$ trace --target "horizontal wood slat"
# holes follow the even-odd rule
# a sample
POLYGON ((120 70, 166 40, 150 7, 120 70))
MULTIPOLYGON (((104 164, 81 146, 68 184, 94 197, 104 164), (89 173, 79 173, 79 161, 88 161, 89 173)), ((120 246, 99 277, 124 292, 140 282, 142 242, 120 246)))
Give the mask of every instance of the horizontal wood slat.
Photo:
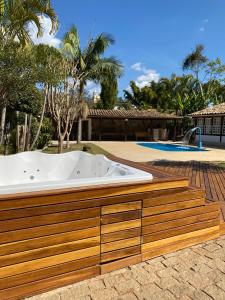
POLYGON ((126 230, 114 232, 106 234, 102 234, 101 237, 101 243, 113 242, 114 241, 121 240, 138 236, 141 236, 141 229, 139 226, 138 228, 134 228, 126 230))
POLYGON ((124 258, 130 256, 136 255, 141 253, 141 246, 139 245, 131 247, 122 249, 121 249, 101 254, 101 262, 103 263, 111 261, 113 261, 124 258))
POLYGON ((84 219, 92 218, 100 216, 100 208, 92 208, 83 210, 76 211, 64 212, 52 214, 37 216, 30 217, 18 219, 4 221, 0 221, 0 232, 16 230, 26 228, 41 226, 46 225, 55 224, 84 219))
POLYGON ((20 252, 27 251, 34 249, 47 247, 60 244, 89 238, 93 237, 100 236, 100 227, 92 227, 94 228, 83 229, 75 231, 68 232, 60 234, 53 235, 30 239, 11 243, 4 244, 0 245, 0 255, 4 255, 11 254, 16 252, 20 252))
POLYGON ((176 211, 188 208, 197 207, 195 206, 200 206, 204 205, 204 200, 203 198, 201 199, 202 198, 198 199, 186 201, 174 203, 162 205, 151 207, 143 208, 143 216, 147 216, 165 213, 165 212, 176 211))
POLYGON ((99 265, 100 263, 100 255, 96 256, 81 259, 67 262, 62 264, 56 265, 50 267, 44 268, 26 273, 21 274, 0 279, 0 290, 10 288, 18 285, 22 285, 26 283, 34 282, 34 283, 39 280, 47 278, 66 273, 73 271, 78 270, 92 266, 99 265))
POLYGON ((143 218, 142 221, 142 225, 145 226, 164 222, 176 219, 184 218, 201 214, 201 213, 218 212, 219 212, 219 204, 217 203, 211 203, 204 206, 197 207, 180 210, 179 209, 179 213, 176 211, 164 213, 158 215, 148 216, 143 218))
POLYGON ((141 253, 137 255, 132 256, 122 259, 112 262, 104 264, 101 265, 101 274, 104 274, 118 269, 122 268, 139 263, 142 261, 141 253))
POLYGON ((217 226, 213 226, 190 232, 185 233, 178 235, 171 236, 163 239, 150 242, 149 242, 142 244, 142 251, 144 252, 153 250, 157 248, 162 247, 171 243, 184 240, 191 237, 197 237, 201 235, 206 234, 215 233, 215 232, 219 234, 219 225, 215 225, 217 226))
POLYGON ((30 193, 18 194, 13 195, 13 199, 11 195, 0 195, 0 210, 6 210, 38 206, 54 204, 70 202, 71 201, 78 201, 106 197, 112 197, 136 193, 139 193, 169 189, 181 187, 188 187, 188 180, 183 178, 169 178, 167 179, 157 179, 148 183, 140 183, 117 185, 119 184, 112 185, 93 188, 88 190, 86 188, 80 189, 79 193, 77 189, 67 189, 55 191, 54 190, 48 191, 30 193), (46 196, 40 196, 45 192, 46 196), (30 197, 30 194, 34 194, 34 197, 30 197), (55 193, 57 195, 50 195, 55 193), (5 200, 7 199, 11 201, 5 200))
POLYGON ((20 252, 3 256, 0 257, 0 267, 16 264, 22 262, 30 261, 38 259, 52 256, 77 250, 90 248, 96 246, 100 245, 100 236, 95 236, 97 237, 93 237, 76 241, 74 241, 62 244, 54 245, 49 247, 41 248, 36 249, 23 252, 20 252))
POLYGON ((126 248, 137 245, 140 245, 140 241, 141 241, 140 237, 133 237, 135 238, 125 239, 121 242, 122 241, 118 241, 102 244, 101 247, 101 253, 112 251, 114 250, 126 248))
POLYGON ((102 225, 101 229, 101 233, 104 234, 113 232, 127 229, 141 227, 141 221, 140 219, 136 219, 136 220, 127 221, 115 223, 112 224, 102 225))
POLYGON ((121 204, 110 205, 102 207, 101 213, 103 214, 101 215, 116 213, 121 212, 125 212, 135 210, 140 210, 142 207, 141 201, 136 201, 138 202, 129 202, 121 204))
POLYGON ((156 247, 153 251, 143 252, 142 257, 142 261, 143 261, 165 254, 175 251, 194 245, 210 240, 215 239, 219 237, 219 235, 218 226, 217 228, 208 233, 204 234, 205 233, 201 233, 195 236, 190 237, 183 240, 181 236, 178 240, 179 241, 173 242, 168 242, 168 244, 165 243, 162 247, 156 247))
POLYGON ((179 193, 177 192, 173 194, 171 194, 160 196, 154 198, 150 196, 149 199, 144 199, 143 202, 143 207, 155 206, 160 205, 172 203, 176 202, 174 203, 200 198, 204 198, 204 196, 205 192, 201 190, 188 190, 190 191, 186 191, 179 193))
POLYGON ((35 281, 35 283, 29 283, 13 288, 7 289, 0 291, 0 299, 3 300, 10 300, 19 299, 18 297, 25 295, 23 294, 30 295, 31 295, 38 292, 40 293, 55 288, 62 286, 68 285, 76 282, 96 276, 100 274, 100 267, 98 266, 94 266, 92 267, 87 268, 80 270, 78 270, 63 274, 57 276, 44 279, 39 281, 35 281))
POLYGON ((128 220, 138 219, 141 218, 142 214, 141 210, 133 210, 135 211, 130 211, 126 212, 116 213, 107 215, 103 215, 101 219, 101 224, 104 224, 102 225, 113 223, 120 222, 128 220))
POLYGON ((1 278, 2 278, 19 274, 36 270, 68 262, 72 260, 75 260, 98 255, 100 254, 100 246, 96 246, 89 248, 80 250, 57 255, 55 256, 47 257, 39 259, 32 261, 25 262, 14 265, 3 267, 1 268, 0 277, 1 278))
POLYGON ((208 220, 217 219, 217 222, 219 217, 219 212, 217 211, 214 212, 206 213, 205 214, 197 215, 190 217, 183 218, 181 219, 177 219, 173 221, 168 221, 163 223, 144 226, 142 230, 143 235, 157 232, 174 228, 183 226, 200 222, 208 220))
POLYGON ((88 228, 100 226, 100 217, 89 219, 74 221, 43 226, 31 228, 12 231, 7 232, 7 234, 5 233, 0 233, 0 243, 7 243, 38 237, 56 234, 66 232, 77 230, 86 229, 88 228))

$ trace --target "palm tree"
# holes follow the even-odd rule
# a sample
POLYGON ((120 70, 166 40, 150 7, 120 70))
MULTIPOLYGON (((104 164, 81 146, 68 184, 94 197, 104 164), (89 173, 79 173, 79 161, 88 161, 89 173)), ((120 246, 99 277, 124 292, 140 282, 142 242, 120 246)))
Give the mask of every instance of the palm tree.
POLYGON ((50 18, 52 23, 52 27, 51 32, 53 32, 57 29, 58 23, 57 17, 51 5, 51 0, 0 0, 0 30, 3 35, 7 38, 9 37, 13 39, 16 37, 23 45, 30 41, 29 30, 29 23, 32 22, 36 25, 38 32, 38 36, 41 36, 43 34, 43 30, 41 22, 39 16, 44 15, 50 18))
POLYGON ((79 143, 81 140, 81 133, 82 119, 85 115, 87 110, 83 108, 85 104, 82 98, 83 97, 84 89, 86 85, 89 80, 99 83, 114 80, 122 75, 123 68, 120 62, 114 57, 105 58, 103 57, 104 53, 108 47, 114 43, 114 40, 111 35, 102 33, 95 38, 91 38, 85 48, 81 49, 79 36, 76 27, 72 26, 69 31, 65 35, 63 41, 62 51, 65 56, 70 63, 71 67, 70 74, 77 86, 77 82, 79 81, 79 103, 82 109, 77 108, 79 112, 78 117, 78 129, 77 142, 79 143), (80 113, 85 111, 85 114, 80 113))
POLYGON ((207 57, 203 55, 204 47, 203 45, 199 44, 197 44, 195 49, 194 51, 187 55, 183 62, 183 66, 182 64, 183 70, 192 70, 195 75, 198 81, 199 77, 199 73, 201 69, 201 68, 208 60, 208 58, 207 57))
MULTIPOLYGON (((5 44, 16 39, 23 45, 24 45, 32 41, 31 40, 29 34, 29 25, 31 21, 36 25, 38 32, 38 36, 41 36, 43 33, 41 21, 39 17, 40 15, 44 15, 50 18, 52 23, 52 27, 51 31, 53 32, 57 29, 58 21, 55 13, 51 5, 51 0, 0 0, 0 31, 1 43, 5 44)), ((1 121, 0 128, 1 132, 4 132, 7 106, 6 105, 2 108, 1 117, 1 121)), ((2 134, 1 134, 0 143, 2 142, 2 134)))

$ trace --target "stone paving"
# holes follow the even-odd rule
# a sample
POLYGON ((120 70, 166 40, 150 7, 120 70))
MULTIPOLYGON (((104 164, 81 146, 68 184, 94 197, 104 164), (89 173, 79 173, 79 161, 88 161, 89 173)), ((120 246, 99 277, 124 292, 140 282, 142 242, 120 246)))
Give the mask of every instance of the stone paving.
POLYGON ((225 235, 217 239, 195 246, 169 254, 158 257, 145 262, 87 280, 65 287, 40 295, 29 298, 29 300, 120 300, 195 300, 225 300, 225 235))

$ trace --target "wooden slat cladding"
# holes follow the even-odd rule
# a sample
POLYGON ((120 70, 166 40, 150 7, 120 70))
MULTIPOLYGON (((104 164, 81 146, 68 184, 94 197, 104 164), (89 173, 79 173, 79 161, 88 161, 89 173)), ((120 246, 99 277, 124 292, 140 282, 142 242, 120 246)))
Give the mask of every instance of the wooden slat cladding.
POLYGON ((197 199, 185 201, 174 203, 162 205, 158 205, 153 207, 149 207, 143 208, 143 215, 146 216, 161 214, 167 212, 176 211, 194 207, 200 206, 204 205, 205 201, 203 198, 198 198, 200 199, 197 199))
POLYGON ((0 233, 0 244, 7 243, 29 239, 38 237, 47 236, 60 233, 69 232, 76 230, 86 229, 89 228, 93 227, 100 226, 100 217, 99 217, 94 218, 81 220, 62 223, 42 226, 18 230, 10 231, 6 233, 0 233))
POLYGON ((142 208, 142 204, 141 201, 136 201, 138 202, 129 202, 121 204, 110 205, 102 207, 102 215, 108 214, 112 214, 122 212, 124 212, 136 210, 140 210, 142 208))
POLYGON ((39 293, 63 286, 67 285, 86 279, 91 278, 100 274, 100 267, 98 266, 95 266, 91 267, 66 273, 52 277, 49 277, 41 280, 26 284, 17 286, 13 288, 7 289, 0 291, 0 299, 3 300, 10 300, 21 299, 22 296, 27 295, 31 295, 39 293))
POLYGON ((217 219, 212 219, 214 220, 210 220, 193 224, 175 228, 166 230, 165 231, 161 231, 147 235, 144 235, 143 238, 143 244, 147 243, 162 240, 171 237, 175 236, 179 236, 181 234, 192 232, 201 229, 213 227, 218 225, 219 227, 219 220, 217 219))
MULTIPOLYGON (((151 251, 156 250, 159 248, 165 247, 181 241, 184 241, 190 238, 196 237, 196 244, 198 244, 198 237, 201 236, 213 234, 216 234, 217 238, 219 235, 219 225, 215 225, 217 226, 213 226, 205 228, 200 230, 196 230, 191 232, 188 232, 183 234, 177 235, 162 239, 163 240, 157 240, 153 242, 145 243, 147 244, 142 244, 142 253, 151 251)), ((202 242, 201 240, 200 243, 202 242)))
POLYGON ((141 246, 139 245, 131 247, 130 247, 117 250, 101 254, 101 262, 104 263, 111 261, 113 261, 125 258, 126 257, 127 257, 140 254, 141 252, 141 246))
POLYGON ((89 208, 91 209, 80 210, 51 214, 22 218, 18 220, 16 219, 12 220, 0 221, 0 232, 16 230, 20 229, 40 226, 52 224, 56 224, 66 222, 78 220, 91 218, 98 217, 100 214, 100 208, 89 208))
POLYGON ((205 192, 201 190, 187 190, 189 191, 179 192, 174 192, 173 194, 169 194, 161 196, 155 197, 149 197, 148 199, 144 199, 143 202, 143 207, 155 206, 159 205, 163 205, 167 204, 180 202, 189 200, 193 199, 202 198, 204 197, 205 192))
POLYGON ((102 268, 102 272, 107 272, 105 271, 112 268, 116 269, 123 263, 125 258, 132 257, 136 257, 137 255, 141 255, 141 229, 142 207, 142 201, 137 201, 131 202, 104 206, 101 209, 101 260, 102 268))
POLYGON ((189 217, 201 214, 212 212, 219 212, 219 204, 217 203, 211 203, 204 206, 197 207, 185 209, 179 211, 179 214, 175 211, 164 213, 158 215, 148 216, 143 218, 142 222, 143 226, 147 226, 148 225, 161 223, 169 221, 176 219, 189 217))
POLYGON ((150 225, 144 226, 142 230, 143 235, 147 234, 151 234, 157 232, 170 229, 179 227, 208 220, 217 219, 218 221, 219 216, 219 212, 217 211, 214 212, 206 213, 205 214, 197 215, 189 217, 178 219, 176 219, 172 221, 168 221, 163 223, 150 225))
POLYGON ((118 241, 102 244, 101 247, 101 253, 103 253, 115 250, 126 248, 133 246, 140 245, 141 240, 140 237, 134 237, 129 239, 125 239, 121 242, 122 241, 118 241))
POLYGON ((0 196, 0 210, 6 210, 39 206, 46 205, 64 203, 72 201, 78 201, 98 198, 119 196, 123 195, 139 193, 155 191, 183 187, 188 187, 188 180, 183 178, 172 178, 168 179, 157 179, 151 182, 147 183, 140 183, 117 185, 119 184, 105 186, 94 188, 88 190, 84 188, 79 190, 68 189, 55 191, 48 191, 31 193, 27 193, 18 195, 16 193, 13 198, 9 195, 0 196), (44 192, 47 196, 41 196, 44 192), (51 193, 54 194, 56 195, 51 195, 51 193), (34 195, 33 197, 30 195, 34 195))
POLYGON ((122 230, 126 230, 127 229, 141 227, 141 219, 137 219, 133 220, 127 221, 116 223, 115 223, 104 225, 101 226, 101 230, 102 234, 105 234, 122 230))
POLYGON ((114 241, 121 240, 134 237, 141 236, 141 227, 136 227, 138 228, 133 228, 125 230, 114 232, 107 234, 102 234, 101 237, 101 242, 104 243, 112 242, 114 241))
POLYGON ((0 279, 0 290, 5 289, 7 289, 18 285, 22 285, 28 283, 33 282, 50 277, 51 277, 77 270, 97 265, 101 264, 100 263, 100 255, 96 255, 98 256, 94 256, 77 260, 72 260, 68 262, 61 264, 56 265, 42 269, 37 270, 26 273, 25 277, 23 273, 18 275, 7 277, 0 279))
POLYGON ((61 190, 28 194, 0 196, 0 300, 18 299, 88 278, 134 264, 155 256, 192 245, 219 236, 219 205, 214 203, 205 204, 204 191, 188 188, 188 179, 168 177, 164 174, 159 175, 160 179, 155 179, 151 182, 143 183, 121 184, 86 188, 61 190))
POLYGON ((34 260, 36 259, 48 257, 60 254, 78 250, 90 248, 96 246, 100 245, 100 236, 95 236, 97 237, 93 237, 76 241, 55 245, 48 247, 40 248, 23 252, 16 253, 2 256, 0 258, 0 267, 18 263, 23 262, 34 260))
POLYGON ((103 225, 120 222, 130 220, 140 219, 142 215, 142 214, 141 210, 135 210, 137 211, 132 211, 124 212, 116 214, 111 214, 102 216, 101 221, 101 222, 103 225))
POLYGON ((194 245, 210 240, 215 239, 219 237, 219 228, 217 225, 216 227, 210 228, 210 230, 207 229, 193 232, 193 235, 179 236, 175 239, 177 240, 170 240, 168 239, 167 241, 163 240, 164 243, 160 246, 158 246, 152 249, 146 249, 146 251, 142 250, 142 261, 143 261, 165 254, 185 248, 194 245))
POLYGON ((101 274, 104 274, 118 269, 122 268, 139 263, 142 261, 141 254, 139 254, 137 255, 131 256, 108 263, 101 266, 101 274))
POLYGON ((96 246, 89 248, 65 253, 53 256, 43 258, 24 262, 8 266, 2 267, 1 266, 0 278, 2 278, 20 274, 23 273, 34 271, 39 269, 53 266, 59 264, 65 263, 70 261, 98 255, 100 254, 100 246, 96 246))
POLYGON ((0 247, 0 255, 6 255, 18 252, 28 251, 34 249, 42 248, 70 242, 79 240, 83 239, 87 239, 93 237, 100 236, 100 227, 95 227, 91 228, 83 229, 80 230, 68 232, 60 234, 51 235, 38 238, 28 239, 11 243, 1 244, 0 247))

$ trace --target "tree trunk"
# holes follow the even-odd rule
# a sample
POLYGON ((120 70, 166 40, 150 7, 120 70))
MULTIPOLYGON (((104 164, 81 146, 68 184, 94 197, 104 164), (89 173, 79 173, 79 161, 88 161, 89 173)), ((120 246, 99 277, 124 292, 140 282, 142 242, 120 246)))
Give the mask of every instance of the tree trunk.
POLYGON ((31 130, 32 122, 32 114, 29 114, 28 122, 28 126, 27 131, 26 138, 25 151, 29 151, 30 147, 31 130))
POLYGON ((66 148, 69 149, 70 145, 70 134, 68 131, 66 134, 67 139, 66 144, 66 148))
POLYGON ((18 122, 19 115, 19 111, 16 111, 16 117, 17 121, 16 130, 16 152, 19 152, 20 148, 20 128, 18 122))
POLYGON ((59 136, 58 147, 58 153, 62 153, 63 151, 63 143, 64 139, 63 136, 59 136))
POLYGON ((37 141, 40 134, 41 128, 43 123, 44 115, 46 107, 47 100, 48 94, 48 86, 46 86, 45 89, 45 94, 43 106, 40 120, 37 132, 33 142, 30 148, 30 150, 34 150, 33 149, 37 141))
POLYGON ((27 127, 28 116, 29 115, 25 114, 24 128, 23 135, 23 142, 22 151, 25 151, 26 144, 27 134, 27 130, 28 132, 27 127))
POLYGON ((6 115, 6 108, 5 106, 2 110, 1 115, 0 131, 0 144, 1 146, 4 142, 4 131, 5 127, 6 115))
POLYGON ((82 119, 80 116, 78 119, 77 137, 77 143, 80 143, 82 139, 82 119))

